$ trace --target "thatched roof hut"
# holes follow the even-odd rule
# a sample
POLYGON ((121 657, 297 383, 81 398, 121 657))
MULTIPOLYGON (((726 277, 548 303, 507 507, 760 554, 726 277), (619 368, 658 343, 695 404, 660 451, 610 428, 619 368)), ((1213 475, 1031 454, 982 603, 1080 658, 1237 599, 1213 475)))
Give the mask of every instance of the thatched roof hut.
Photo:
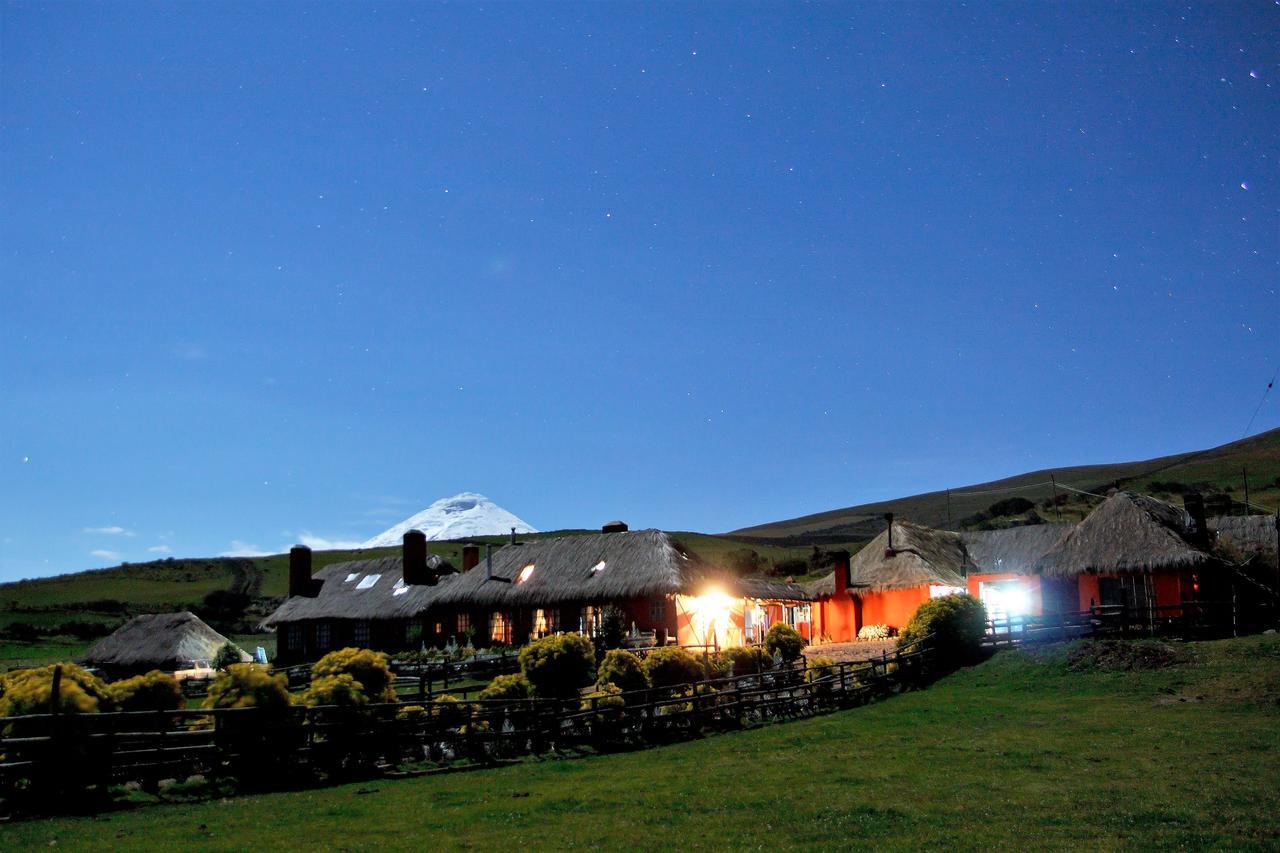
MULTIPOLYGON (((155 669, 170 671, 190 668, 193 661, 212 661, 222 647, 230 641, 190 612, 138 615, 92 647, 78 660, 82 664, 99 667, 112 673, 143 672, 155 669)), ((248 662, 252 658, 240 649, 241 661, 248 662)))
POLYGON ((536 607, 564 601, 604 601, 628 599, 690 591, 707 576, 702 564, 665 532, 650 530, 579 535, 508 545, 492 553, 490 566, 483 556, 475 569, 441 584, 436 602, 442 605, 489 607, 536 607))
MULTIPOLYGON (((872 540, 850 559, 850 587, 860 592, 877 592, 931 585, 964 587, 964 574, 974 568, 960 534, 895 520, 891 526, 893 547, 889 551, 890 527, 872 540)), ((835 572, 808 585, 809 592, 817 596, 835 595, 835 572)))
POLYGON ((1216 562, 1213 555, 1188 539, 1189 516, 1183 509, 1137 493, 1120 491, 1109 497, 1037 560, 1035 569, 1047 577, 1072 577, 1083 573, 1144 572, 1186 569, 1216 562))
POLYGON ((1275 517, 1268 515, 1250 515, 1248 516, 1223 516, 1209 519, 1209 527, 1216 532, 1220 539, 1231 545, 1244 555, 1261 554, 1269 562, 1274 563, 1276 559, 1277 530, 1275 517))
POLYGON ((812 601, 816 598, 807 585, 764 578, 749 577, 727 578, 724 584, 729 592, 737 597, 755 599, 761 601, 812 601))
POLYGON ((1076 526, 1072 524, 1037 524, 986 531, 963 532, 959 534, 964 542, 974 567, 970 572, 1033 574, 1038 561, 1076 526))
POLYGON ((311 576, 319 583, 316 596, 291 596, 263 622, 263 627, 270 628, 285 622, 322 619, 353 619, 357 620, 411 618, 423 613, 437 600, 443 589, 458 579, 451 566, 438 555, 429 555, 426 567, 434 573, 446 572, 436 586, 403 583, 403 554, 329 565, 311 576))

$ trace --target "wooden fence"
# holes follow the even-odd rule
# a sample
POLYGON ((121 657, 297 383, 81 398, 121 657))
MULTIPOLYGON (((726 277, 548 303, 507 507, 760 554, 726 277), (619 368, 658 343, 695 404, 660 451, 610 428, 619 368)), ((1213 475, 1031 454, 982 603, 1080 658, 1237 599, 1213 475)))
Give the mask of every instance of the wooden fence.
POLYGON ((806 669, 792 666, 661 689, 649 689, 602 697, 481 701, 425 695, 407 701, 358 707, 291 707, 274 712, 259 708, 65 715, 51 714, 0 719, 0 792, 9 803, 36 791, 44 804, 59 793, 128 782, 151 786, 164 779, 233 777, 241 783, 268 787, 404 768, 449 767, 462 762, 483 764, 553 751, 628 749, 863 704, 881 696, 920 685, 928 678, 929 651, 916 645, 872 660, 806 669))
POLYGON ((1188 639, 1201 639, 1232 636, 1258 629, 1257 625, 1243 623, 1237 602, 1187 602, 1176 605, 1135 607, 1122 605, 1096 606, 1086 611, 1005 617, 988 621, 983 644, 994 649, 1012 646, 1026 642, 1051 641, 1089 636, 1094 637, 1174 637, 1188 639))

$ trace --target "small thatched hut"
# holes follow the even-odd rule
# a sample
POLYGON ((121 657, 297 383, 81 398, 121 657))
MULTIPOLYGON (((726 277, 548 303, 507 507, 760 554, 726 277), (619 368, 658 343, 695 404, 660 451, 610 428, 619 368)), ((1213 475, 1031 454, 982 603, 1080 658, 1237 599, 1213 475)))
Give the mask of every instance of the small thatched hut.
POLYGON ((1097 605, 1124 605, 1130 608, 1171 611, 1185 602, 1200 599, 1201 583, 1221 581, 1223 561, 1213 552, 1203 516, 1195 522, 1186 510, 1140 494, 1116 491, 1036 561, 1035 568, 1043 577, 1046 609, 1085 610, 1097 605))
POLYGON ((881 624, 896 628, 904 627, 920 604, 932 597, 964 590, 965 574, 973 566, 960 534, 891 519, 884 531, 870 542, 849 561, 846 554, 840 557, 833 573, 813 583, 808 589, 820 600, 815 621, 819 634, 837 641, 855 638, 863 626, 881 624))
POLYGON ((1020 526, 996 530, 960 533, 974 566, 966 576, 966 585, 969 593, 983 601, 992 619, 1002 619, 1024 615, 1041 615, 1043 608, 1041 577, 1035 570, 1038 560, 1075 526, 1070 524, 1040 524, 1020 526))
MULTIPOLYGON (((185 612, 138 615, 91 647, 77 662, 104 670, 112 678, 123 677, 155 670, 171 672, 206 667, 229 640, 191 613, 185 612)), ((237 648, 244 663, 250 661, 252 657, 237 648)))

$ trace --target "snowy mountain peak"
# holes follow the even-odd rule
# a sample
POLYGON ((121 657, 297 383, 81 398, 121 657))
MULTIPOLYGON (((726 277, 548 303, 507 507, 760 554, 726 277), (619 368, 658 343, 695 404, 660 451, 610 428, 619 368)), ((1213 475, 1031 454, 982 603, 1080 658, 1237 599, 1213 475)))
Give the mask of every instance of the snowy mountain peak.
POLYGON ((362 548, 394 546, 402 543, 404 533, 414 528, 423 532, 428 540, 458 539, 479 536, 508 534, 514 526, 517 533, 533 533, 537 531, 519 518, 478 493, 464 492, 435 502, 426 509, 362 543, 362 548))

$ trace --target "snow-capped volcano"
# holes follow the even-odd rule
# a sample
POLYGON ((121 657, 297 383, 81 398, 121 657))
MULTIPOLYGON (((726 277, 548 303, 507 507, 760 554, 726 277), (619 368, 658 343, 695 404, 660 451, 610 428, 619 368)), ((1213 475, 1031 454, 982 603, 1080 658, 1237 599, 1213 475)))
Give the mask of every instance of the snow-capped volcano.
POLYGON ((413 528, 422 531, 428 540, 460 539, 469 537, 508 534, 514 526, 517 533, 533 533, 537 531, 522 520, 481 494, 465 492, 435 502, 426 509, 362 543, 361 548, 387 547, 402 544, 404 533, 413 528))

